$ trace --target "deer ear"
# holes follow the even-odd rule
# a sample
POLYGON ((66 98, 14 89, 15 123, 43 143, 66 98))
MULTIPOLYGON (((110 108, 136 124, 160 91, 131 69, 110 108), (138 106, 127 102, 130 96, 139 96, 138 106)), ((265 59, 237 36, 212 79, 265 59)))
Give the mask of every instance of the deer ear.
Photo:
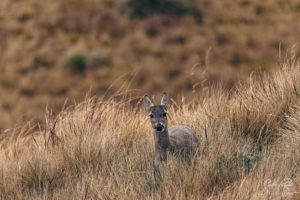
POLYGON ((167 107, 169 102, 169 98, 166 92, 164 92, 161 100, 161 105, 163 105, 167 107))
POLYGON ((148 95, 146 95, 148 94, 144 95, 144 105, 147 111, 151 110, 150 109, 153 105, 153 104, 150 99, 148 95))

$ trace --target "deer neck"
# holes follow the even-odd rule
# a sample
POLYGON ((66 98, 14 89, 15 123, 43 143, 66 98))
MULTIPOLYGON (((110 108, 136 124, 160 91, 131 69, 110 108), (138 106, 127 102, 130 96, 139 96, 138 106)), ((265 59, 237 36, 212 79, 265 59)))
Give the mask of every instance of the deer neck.
POLYGON ((159 159, 161 161, 166 161, 167 157, 167 149, 169 148, 170 144, 168 133, 167 126, 163 132, 158 132, 154 131, 155 145, 155 151, 157 159, 159 159))

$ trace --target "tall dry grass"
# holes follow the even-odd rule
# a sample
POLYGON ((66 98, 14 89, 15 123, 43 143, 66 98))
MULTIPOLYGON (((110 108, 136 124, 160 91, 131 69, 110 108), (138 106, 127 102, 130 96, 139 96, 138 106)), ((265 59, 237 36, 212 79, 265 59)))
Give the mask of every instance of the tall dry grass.
POLYGON ((300 110, 300 65, 296 62, 286 62, 278 71, 259 77, 251 77, 247 84, 239 87, 236 92, 229 94, 217 88, 193 101, 185 100, 179 103, 174 102, 169 109, 170 124, 181 123, 191 126, 195 130, 200 141, 199 153, 189 163, 171 156, 167 163, 161 167, 162 180, 158 181, 153 179, 153 141, 150 125, 147 121, 147 117, 140 105, 131 105, 126 99, 122 101, 87 98, 84 102, 63 110, 56 118, 46 111, 47 127, 36 132, 31 131, 30 126, 14 129, 1 134, 0 166, 1 164, 0 193, 1 199, 208 199, 264 199, 297 198, 299 190, 299 168, 300 154, 299 150, 300 110))

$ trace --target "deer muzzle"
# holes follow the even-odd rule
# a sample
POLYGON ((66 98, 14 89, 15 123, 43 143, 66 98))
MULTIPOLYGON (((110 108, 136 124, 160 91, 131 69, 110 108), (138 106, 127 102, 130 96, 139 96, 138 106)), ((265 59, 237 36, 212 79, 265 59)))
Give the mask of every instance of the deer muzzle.
POLYGON ((157 123, 155 126, 155 130, 158 132, 162 132, 165 128, 165 126, 161 123, 157 123))

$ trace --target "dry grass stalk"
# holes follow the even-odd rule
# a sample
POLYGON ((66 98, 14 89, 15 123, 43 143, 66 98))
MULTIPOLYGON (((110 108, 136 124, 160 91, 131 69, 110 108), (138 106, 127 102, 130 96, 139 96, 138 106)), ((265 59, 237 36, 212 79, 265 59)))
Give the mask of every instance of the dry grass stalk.
POLYGON ((208 96, 192 102, 183 102, 170 106, 169 111, 172 125, 179 122, 189 126, 195 131, 199 140, 199 151, 191 165, 170 155, 167 164, 161 167, 162 177, 160 185, 152 178, 152 139, 143 110, 134 108, 126 101, 88 99, 82 103, 63 111, 54 119, 50 112, 46 112, 47 128, 47 146, 43 137, 44 131, 34 132, 34 141, 26 128, 8 131, 2 134, 0 157, 0 199, 79 199, 191 199, 238 199, 297 198, 299 193, 299 129, 300 67, 298 63, 292 63, 273 73, 259 78, 252 77, 247 84, 238 88, 237 92, 231 94, 215 89, 208 96))

